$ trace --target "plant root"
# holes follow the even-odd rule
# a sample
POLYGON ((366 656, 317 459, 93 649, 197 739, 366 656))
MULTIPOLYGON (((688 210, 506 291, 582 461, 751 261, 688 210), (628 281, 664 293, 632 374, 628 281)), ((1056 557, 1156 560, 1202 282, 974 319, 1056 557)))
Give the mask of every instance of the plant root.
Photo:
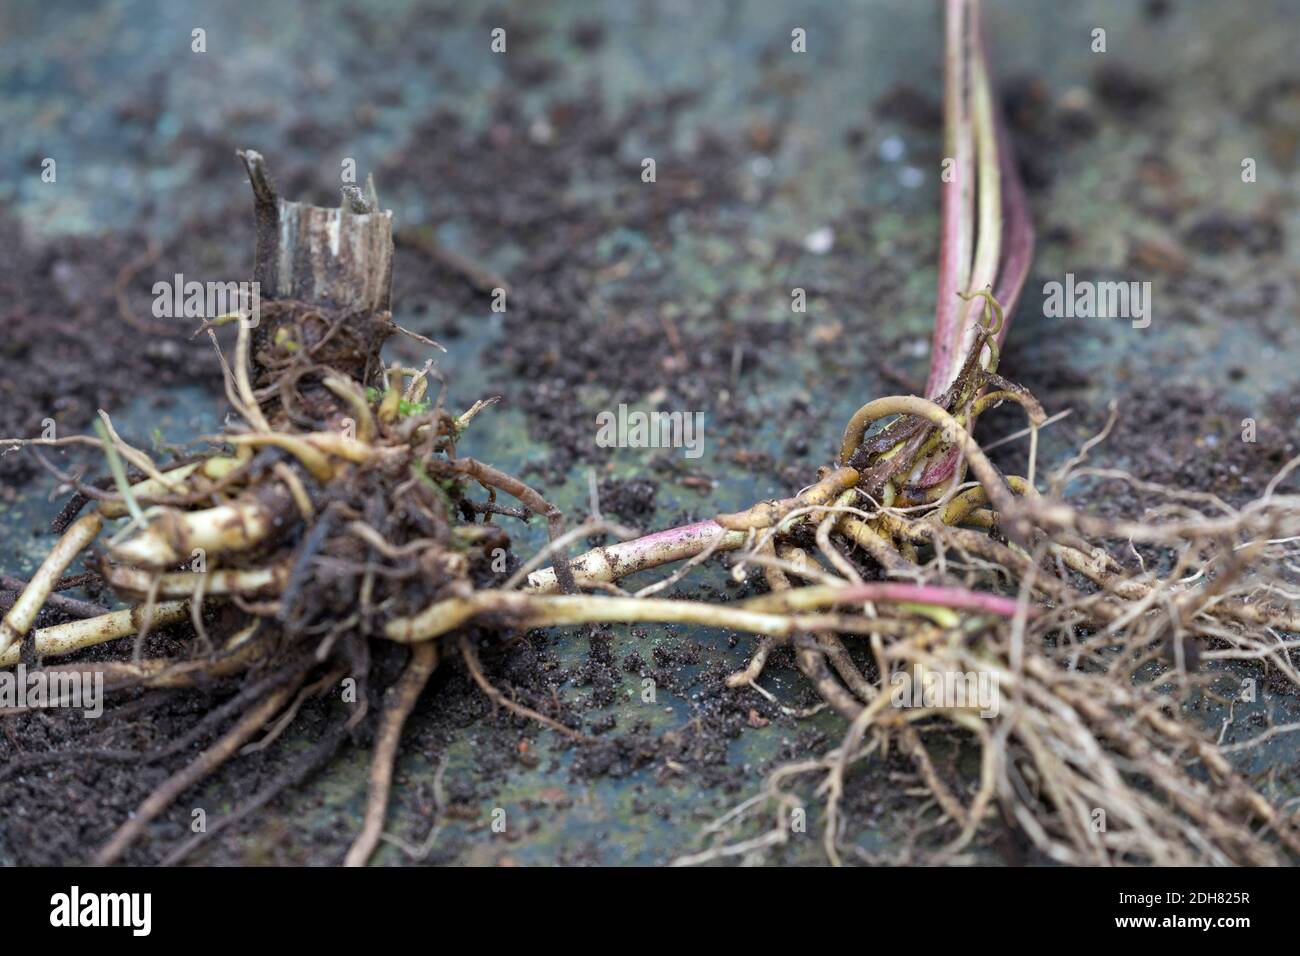
MULTIPOLYGON (((0 667, 19 664, 23 648, 43 658, 134 635, 132 659, 43 669, 47 674, 101 674, 111 685, 173 691, 233 678, 241 688, 182 738, 188 747, 236 717, 222 735, 154 791, 94 856, 100 865, 118 861, 177 797, 248 746, 267 747, 295 720, 302 701, 351 677, 361 692, 337 739, 364 719, 381 690, 376 659, 410 656, 378 719, 365 814, 345 862, 366 864, 382 837, 403 726, 448 646, 491 704, 583 745, 589 737, 492 686, 474 648, 479 635, 579 624, 648 622, 692 624, 757 636, 752 660, 725 680, 733 694, 755 691, 774 648, 790 644, 799 670, 848 726, 837 748, 774 770, 761 791, 705 831, 712 844, 679 863, 757 856, 789 843, 788 815, 805 804, 793 789, 811 779, 824 808, 823 848, 833 863, 852 852, 841 807, 854 770, 898 748, 911 759, 939 845, 921 850, 928 862, 952 862, 986 831, 997 810, 1045 860, 1073 864, 1279 863, 1300 852, 1297 820, 1246 782, 1222 748, 1181 712, 1184 700, 1229 679, 1226 662, 1257 674, 1270 667, 1300 688, 1290 654, 1299 639, 1293 542, 1300 537, 1300 496, 1278 491, 1300 459, 1287 465, 1260 499, 1235 509, 1212 497, 1145 485, 1162 502, 1146 515, 1120 519, 1084 513, 1062 495, 1072 478, 1118 478, 1083 465, 1093 442, 1043 482, 1035 475, 1037 430, 1049 421, 1030 393, 997 374, 1004 296, 995 294, 1001 210, 992 174, 1006 158, 993 149, 982 67, 969 111, 982 194, 980 236, 965 236, 970 268, 943 280, 964 303, 942 302, 948 366, 930 397, 890 396, 864 404, 847 425, 838 458, 799 494, 569 557, 573 539, 611 526, 601 518, 568 530, 562 512, 523 480, 456 452, 456 442, 490 401, 455 415, 429 387, 429 369, 384 368, 378 346, 394 329, 387 309, 327 308, 284 297, 268 304, 255 334, 241 322, 232 363, 222 358, 233 417, 197 456, 159 464, 125 442, 103 414, 96 440, 113 479, 71 483, 79 494, 59 518, 62 536, 0 622, 0 667), (107 520, 120 522, 96 573, 135 606, 32 631, 72 560, 95 541, 107 520), (1027 477, 1001 475, 973 434, 979 413, 1008 400, 1029 417, 1030 467, 1027 477), (760 567, 769 593, 729 603, 659 597, 707 560, 736 551, 733 576, 760 567), (551 543, 502 585, 494 557, 511 539, 495 518, 544 518, 551 543), (173 659, 143 656, 148 631, 190 621, 198 640, 173 659), (977 780, 934 759, 939 734, 973 742, 981 751, 977 780), (626 576, 679 562, 684 566, 631 595, 617 586, 626 576), (967 696, 935 695, 925 675, 961 676, 967 696), (1139 570, 1102 545, 1144 544, 1139 570), (985 321, 959 324, 982 300, 985 321)), ((262 218, 277 199, 256 154, 245 154, 262 218)), ((309 770, 295 767, 229 818, 253 811, 309 770)), ((324 760, 338 743, 332 733, 302 766, 324 760)), ((1025 238, 1013 236, 1005 249, 1015 267, 1025 238)), ((199 843, 172 848, 174 862, 199 843)))
POLYGON ((372 758, 367 807, 362 829, 346 856, 345 866, 363 866, 368 861, 379 841, 382 832, 401 732, 407 718, 438 663, 437 644, 428 643, 413 646, 411 659, 395 687, 392 702, 384 711, 372 758))

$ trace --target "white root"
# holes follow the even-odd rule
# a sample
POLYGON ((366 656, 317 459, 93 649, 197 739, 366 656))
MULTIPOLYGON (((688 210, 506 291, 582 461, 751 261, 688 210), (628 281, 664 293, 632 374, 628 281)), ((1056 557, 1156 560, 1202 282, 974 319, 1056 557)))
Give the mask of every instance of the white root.
POLYGON ((5 653, 29 630, 58 580, 80 552, 92 542, 102 528, 102 519, 96 512, 81 518, 70 526, 46 558, 0 624, 0 653, 5 653))
MULTIPOLYGON (((697 525, 680 528, 668 533, 660 532, 637 539, 594 549, 571 560, 570 566, 575 578, 587 581, 612 582, 636 572, 693 557, 710 547, 715 552, 736 550, 744 546, 747 537, 744 531, 725 531, 712 522, 702 522, 697 525)), ((552 594, 560 589, 554 568, 547 567, 529 574, 526 592, 534 594, 552 594)))
POLYGON ((105 580, 118 591, 143 595, 149 593, 155 586, 157 596, 173 598, 192 595, 201 581, 205 596, 246 595, 262 592, 278 593, 287 585, 291 569, 288 563, 280 563, 266 568, 252 569, 218 569, 205 572, 176 572, 160 574, 135 568, 116 566, 105 569, 105 580))
MULTIPOLYGON (((64 655, 85 648, 138 633, 143 623, 145 609, 142 605, 86 619, 79 620, 36 630, 31 637, 36 657, 64 655)), ((188 616, 189 601, 175 601, 156 604, 152 607, 151 626, 163 626, 179 622, 188 616)), ((12 646, 0 655, 0 669, 15 666, 20 660, 20 647, 12 646)))
POLYGON ((199 551, 206 560, 221 554, 244 551, 264 541, 297 512, 290 493, 278 483, 273 483, 244 498, 201 511, 185 511, 169 508, 160 510, 152 522, 137 534, 111 548, 110 555, 116 562, 145 568, 164 568, 191 561, 199 551))
MULTIPOLYGON (((175 492, 183 483, 199 466, 198 461, 162 473, 163 477, 173 484, 170 486, 154 478, 149 478, 132 485, 130 491, 135 498, 150 498, 175 492)), ((124 502, 106 501, 99 506, 99 513, 105 517, 116 518, 125 516, 128 510, 124 502)))

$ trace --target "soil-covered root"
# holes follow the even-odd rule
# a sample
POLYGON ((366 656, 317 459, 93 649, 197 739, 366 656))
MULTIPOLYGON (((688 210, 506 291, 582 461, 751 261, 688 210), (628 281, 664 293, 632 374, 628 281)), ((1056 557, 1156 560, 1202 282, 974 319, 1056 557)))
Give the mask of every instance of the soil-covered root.
MULTIPOLYGON (((769 651, 785 642, 822 699, 849 722, 840 748, 775 772, 763 797, 726 819, 730 827, 769 804, 786 811, 797 801, 785 784, 807 773, 823 774, 827 855, 841 859, 841 803, 850 766, 900 747, 956 832, 934 858, 953 859, 989 824, 995 808, 1047 858, 1063 862, 1275 862, 1298 847, 1293 820, 1252 789, 1178 708, 1183 697, 1210 682, 1197 659, 1275 665, 1297 684, 1280 632, 1300 630, 1295 613, 1271 595, 1294 593, 1278 551, 1300 533, 1300 499, 1276 491, 1240 509, 1166 490, 1169 506, 1142 521, 1101 520, 1063 502, 1065 482, 1086 472, 1084 451, 1038 490, 1033 477, 1002 476, 969 432, 976 414, 991 403, 1013 400, 1027 411, 1032 436, 1046 419, 1031 395, 997 376, 991 326, 977 335, 959 379, 934 402, 907 395, 868 402, 848 425, 840 460, 795 496, 567 558, 569 543, 594 526, 566 530, 561 512, 521 480, 456 452, 456 442, 484 405, 455 416, 430 391, 431 370, 388 367, 357 349, 344 330, 356 315, 283 302, 270 329, 255 338, 241 325, 226 382, 235 420, 193 459, 159 465, 105 425, 100 438, 117 491, 80 486, 97 510, 74 522, 6 616, 6 633, 25 634, 63 571, 109 519, 126 522, 110 542, 98 573, 136 607, 37 631, 27 641, 37 653, 63 653, 134 633, 133 661, 97 666, 118 683, 170 689, 243 674, 219 739, 161 785, 95 857, 101 864, 119 860, 172 801, 262 734, 267 745, 292 724, 302 700, 352 677, 360 691, 356 707, 326 733, 333 740, 369 717, 378 723, 366 815, 346 862, 363 863, 378 845, 403 723, 449 646, 487 697, 583 745, 582 733, 519 705, 486 681, 469 637, 474 627, 504 632, 587 623, 676 622, 747 632, 761 639, 752 663, 727 683, 757 689, 769 651), (739 549, 733 574, 760 567, 772 593, 727 604, 658 596, 709 556, 739 549), (491 565, 510 537, 495 521, 499 492, 545 520, 552 543, 503 584, 491 565), (996 711, 976 700, 898 706, 893 689, 928 673, 983 676, 999 689, 996 711), (974 738, 983 753, 978 782, 954 779, 929 756, 930 737, 944 723, 974 738), (143 659, 143 634, 188 616, 198 637, 187 659, 143 659), (1096 541, 1144 543, 1153 554, 1135 574, 1096 541), (677 561, 682 568, 633 594, 617 583, 631 574, 677 561), (410 654, 386 700, 382 662, 410 654), (955 454, 950 480, 927 485, 925 474, 955 454)), ((710 859, 779 845, 784 829, 721 843, 691 859, 710 859)))
POLYGON ((117 435, 106 415, 102 443, 117 489, 106 492, 87 484, 79 507, 95 502, 95 510, 71 522, 56 547, 18 595, 4 620, 0 665, 13 666, 26 654, 57 656, 123 637, 135 637, 134 661, 95 667, 117 684, 178 688, 243 672, 248 695, 219 740, 161 785, 97 854, 98 863, 116 861, 181 792, 204 778, 268 727, 263 746, 290 725, 305 694, 319 695, 349 676, 359 687, 358 705, 340 723, 354 728, 384 691, 378 659, 408 654, 412 657, 388 704, 381 709, 368 813, 348 863, 364 862, 378 841, 402 724, 438 659, 432 642, 405 652, 384 639, 385 623, 496 578, 490 564, 510 538, 476 499, 475 488, 514 495, 561 535, 564 516, 526 484, 496 469, 455 455, 455 441, 486 402, 457 417, 430 390, 430 369, 384 368, 376 347, 391 319, 279 301, 265 309, 266 323, 255 337, 241 323, 232 364, 224 359, 230 403, 238 416, 193 459, 160 465, 117 435), (32 625, 67 566, 115 519, 127 522, 108 542, 97 574, 134 606, 32 631, 32 625), (147 632, 189 619, 198 638, 187 658, 170 661, 139 657, 147 632), (270 685, 258 677, 269 672, 281 677, 270 685))
MULTIPOLYGON (((1289 462, 1260 499, 1234 509, 1212 496, 1144 484, 1143 490, 1166 500, 1142 520, 1104 519, 1075 510, 1058 497, 1067 481, 1090 474, 1132 481, 1118 471, 1082 468, 1087 449, 1051 477, 1047 496, 1025 481, 977 467, 978 485, 953 485, 938 500, 917 502, 891 488, 856 489, 827 507, 791 500, 775 511, 787 516, 767 534, 741 560, 760 564, 772 590, 789 594, 790 579, 851 581, 858 569, 845 564, 862 535, 824 533, 850 516, 903 559, 879 570, 926 585, 959 581, 976 592, 1014 590, 1015 614, 951 616, 952 605, 912 603, 930 619, 900 637, 894 620, 867 635, 871 666, 864 671, 840 656, 826 634, 796 642, 797 661, 823 698, 852 722, 843 742, 823 757, 776 769, 762 791, 706 830, 711 846, 681 859, 687 864, 758 853, 790 840, 790 811, 804 803, 789 786, 804 776, 820 777, 827 856, 840 860, 844 821, 839 809, 849 767, 886 756, 893 746, 910 757, 952 840, 932 850, 928 862, 952 860, 991 821, 994 806, 1046 859, 1072 864, 1277 864, 1300 854, 1300 821, 1259 794, 1182 705, 1193 695, 1238 694, 1240 675, 1223 670, 1221 662, 1254 663, 1257 678, 1273 667, 1300 690, 1290 656, 1300 620, 1288 598, 1296 593, 1293 543, 1300 532, 1300 496, 1276 493, 1300 460, 1289 462), (954 732, 974 740, 982 754, 977 780, 938 772, 925 742, 954 732), (1144 544, 1147 554, 1134 574, 1096 540, 1144 544), (816 563, 792 541, 810 521, 818 521, 816 563), (771 811, 773 828, 755 835, 750 822, 771 811), (1022 531, 1020 544, 1001 537, 1000 529, 1016 523, 1022 531), (996 706, 978 694, 975 682, 988 680, 996 706)), ((943 417, 925 403, 875 403, 943 425, 943 417)), ((764 643, 749 666, 729 680, 735 687, 756 682, 769 647, 764 643)), ((894 445, 876 442, 876 454, 887 454, 912 440, 894 425, 894 445)), ((1232 750, 1247 749, 1288 728, 1270 728, 1232 750)), ((959 449, 971 457, 970 436, 961 436, 959 449)))

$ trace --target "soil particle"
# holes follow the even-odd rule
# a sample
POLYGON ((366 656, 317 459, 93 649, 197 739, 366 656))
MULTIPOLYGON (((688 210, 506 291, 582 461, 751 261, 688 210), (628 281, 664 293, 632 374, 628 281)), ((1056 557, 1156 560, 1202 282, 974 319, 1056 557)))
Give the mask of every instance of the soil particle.
POLYGON ((932 132, 942 127, 942 108, 940 102, 931 95, 924 93, 912 86, 900 84, 893 87, 877 100, 875 106, 877 114, 883 118, 898 120, 920 129, 932 132))
POLYGON ((1164 20, 1175 8, 1171 0, 1146 0, 1143 6, 1143 11, 1145 16, 1149 21, 1156 22, 1164 20))
POLYGON ((589 52, 597 50, 604 45, 605 37, 605 29, 604 24, 597 20, 582 20, 575 24, 571 32, 572 41, 578 48, 589 52))
POLYGON ((1185 240, 1188 246, 1200 252, 1212 255, 1223 255, 1243 250, 1253 256, 1280 252, 1284 247, 1284 234, 1281 222, 1269 215, 1237 216, 1222 210, 1213 210, 1199 216, 1186 231, 1185 240))
POLYGON ((1005 84, 1002 100, 1004 114, 1013 143, 1017 163, 1027 190, 1034 192, 1046 189, 1054 180, 1060 156, 1092 135, 1097 127, 1092 95, 1087 90, 1077 87, 1067 91, 1054 103, 1050 100, 1048 84, 1040 77, 1032 74, 1015 76, 1005 84), (1056 157, 1057 161, 1049 161, 1049 157, 1056 157))
POLYGON ((1161 97, 1158 87, 1154 81, 1120 65, 1109 65, 1094 71, 1092 87, 1100 103, 1124 117, 1131 119, 1159 102, 1161 97))
POLYGON ((599 499, 602 512, 615 516, 621 520, 636 525, 642 525, 653 514, 656 508, 655 500, 659 483, 651 479, 636 478, 627 480, 605 479, 599 483, 599 499))

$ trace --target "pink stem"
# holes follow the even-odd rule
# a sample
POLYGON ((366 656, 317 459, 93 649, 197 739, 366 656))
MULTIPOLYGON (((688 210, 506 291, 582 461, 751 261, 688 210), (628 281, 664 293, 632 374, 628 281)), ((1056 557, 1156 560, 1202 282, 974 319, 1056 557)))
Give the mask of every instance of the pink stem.
POLYGON ((1035 234, 1024 188, 1002 112, 1000 108, 995 111, 996 134, 998 138, 1004 226, 1004 243, 999 269, 999 277, 994 294, 1003 309, 1006 321, 998 336, 999 346, 1005 340, 1013 314, 1027 278, 1035 244, 1035 234))
MULTIPOLYGON (((999 276, 995 289, 995 296, 1004 309, 1005 322, 998 336, 999 346, 1004 341, 1029 270, 1034 248, 1034 231, 1025 194, 1002 118, 999 111, 998 120, 999 154, 1003 188, 1003 213, 1006 230, 1004 248, 999 267, 999 276)), ((927 468, 918 484, 924 488, 933 487, 946 481, 954 474, 959 450, 952 448, 927 468)))
MULTIPOLYGON (((712 519, 652 533, 642 537, 591 550, 571 560, 570 565, 575 577, 590 580, 611 582, 637 572, 697 556, 711 547, 716 551, 731 551, 743 546, 746 538, 746 532, 728 531, 712 519)), ((553 568, 545 568, 528 575, 528 591, 532 593, 552 593, 559 588, 553 568)))
MULTIPOLYGON (((902 602, 943 606, 948 608, 983 612, 1010 618, 1017 614, 1018 602, 1011 598, 985 593, 935 585, 924 585, 901 582, 865 582, 841 589, 845 603, 861 601, 902 602)), ((1030 606, 1027 610, 1030 617, 1037 613, 1037 609, 1030 606)))
MULTIPOLYGON (((967 29, 972 10, 969 0, 947 0, 945 40, 945 146, 955 157, 955 178, 942 192, 938 295, 932 360, 926 390, 931 398, 944 391, 953 374, 953 363, 960 363, 958 322, 966 304, 958 296, 970 273, 973 238, 973 155, 971 122, 966 96, 971 55, 983 56, 982 40, 974 23, 967 29), (968 41, 980 44, 974 51, 967 49, 968 41)), ((734 550, 744 545, 745 533, 725 530, 717 522, 709 520, 673 528, 585 553, 571 563, 576 576, 611 582, 636 572, 696 556, 712 545, 716 551, 734 550)), ((995 293, 1006 319, 997 339, 1003 342, 1032 260, 1034 234, 1024 191, 999 106, 994 105, 1004 230, 995 293)), ((982 593, 904 584, 872 582, 861 587, 881 589, 858 600, 890 600, 885 594, 907 595, 891 599, 963 607, 1012 616, 1016 602, 982 593)), ((952 477, 958 454, 953 448, 925 471, 921 486, 932 486, 952 477)), ((529 592, 547 594, 557 589, 554 570, 547 568, 529 575, 529 592)), ((973 307, 968 313, 978 322, 982 310, 973 307)))
MULTIPOLYGON (((743 532, 727 531, 714 521, 708 520, 653 533, 640 538, 593 550, 573 560, 572 569, 578 578, 614 581, 636 572, 700 555, 711 546, 718 550, 733 550, 742 546, 748 536, 743 532)), ((843 603, 867 601, 904 602, 934 605, 1013 617, 1017 610, 1017 601, 991 594, 943 586, 886 581, 882 582, 865 582, 834 589, 837 599, 843 603)), ((530 593, 553 593, 557 588, 553 569, 547 568, 530 576, 530 593)))
MULTIPOLYGON (((1001 108, 995 103, 993 113, 998 149, 998 160, 1003 222, 1003 239, 994 294, 1004 311, 1004 323, 997 337, 999 346, 1004 342, 1030 267, 1034 248, 1035 236, 1024 188, 1019 172, 1001 108)), ((951 448, 926 468, 918 484, 923 489, 947 482, 955 472, 959 451, 951 448)), ((935 381, 940 381, 940 392, 952 374, 953 349, 942 355, 937 350, 942 323, 936 318, 936 351, 932 357, 930 377, 927 386, 933 398, 935 381)), ((942 273, 943 257, 941 252, 940 299, 945 295, 945 277, 942 273)), ((977 321, 981 310, 973 310, 971 314, 977 321)), ((947 243, 949 238, 945 230, 943 241, 947 243)), ((982 41, 978 54, 983 56, 982 41)), ((955 361, 961 361, 965 356, 958 356, 955 361)))
POLYGON ((973 235, 974 164, 971 123, 966 95, 967 63, 965 20, 968 12, 966 0, 948 0, 945 27, 945 100, 944 105, 945 153, 954 160, 953 181, 944 183, 941 192, 941 230, 938 269, 938 291, 930 370, 926 386, 926 396, 935 397, 944 391, 963 358, 957 354, 960 339, 958 325, 964 304, 957 294, 963 291, 971 263, 973 235))

